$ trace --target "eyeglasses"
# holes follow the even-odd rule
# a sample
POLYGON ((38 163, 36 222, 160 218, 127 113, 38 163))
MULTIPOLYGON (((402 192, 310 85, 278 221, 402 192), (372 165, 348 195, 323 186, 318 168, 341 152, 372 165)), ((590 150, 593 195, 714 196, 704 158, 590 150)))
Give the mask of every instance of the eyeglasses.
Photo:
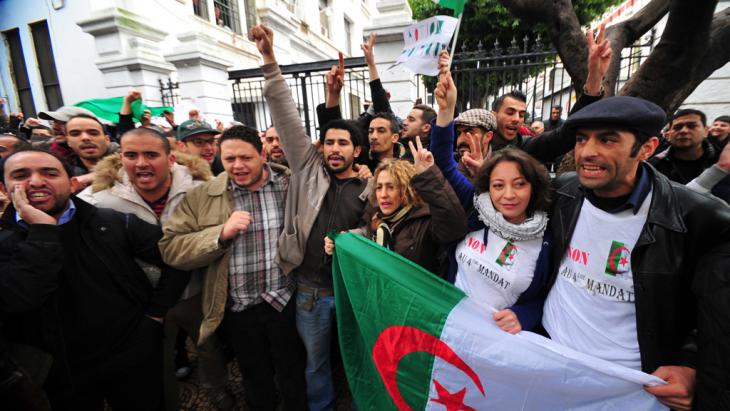
POLYGON ((686 126, 689 130, 693 130, 699 127, 699 124, 694 122, 690 122, 686 123, 678 123, 673 125, 672 128, 673 131, 680 131, 686 126))
POLYGON ((215 139, 213 138, 209 139, 195 138, 188 140, 193 143, 196 147, 203 147, 207 145, 215 145, 215 139))

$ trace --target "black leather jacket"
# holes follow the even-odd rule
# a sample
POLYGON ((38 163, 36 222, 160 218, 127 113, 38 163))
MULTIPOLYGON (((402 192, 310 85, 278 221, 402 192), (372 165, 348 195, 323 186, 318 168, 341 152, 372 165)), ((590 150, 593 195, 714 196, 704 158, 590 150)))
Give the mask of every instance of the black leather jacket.
MULTIPOLYGON (((730 207, 718 200, 695 192, 670 181, 650 165, 645 164, 645 170, 650 173, 653 194, 649 214, 631 256, 635 296, 637 329, 643 372, 652 373, 661 365, 681 365, 696 368, 697 347, 694 335, 697 327, 697 303, 691 287, 698 264, 704 264, 703 256, 707 250, 717 245, 730 242, 730 207)), ((553 255, 554 266, 549 283, 548 290, 556 280, 557 268, 568 246, 580 212, 584 197, 575 173, 565 173, 554 181, 555 192, 550 225, 554 236, 553 255)))

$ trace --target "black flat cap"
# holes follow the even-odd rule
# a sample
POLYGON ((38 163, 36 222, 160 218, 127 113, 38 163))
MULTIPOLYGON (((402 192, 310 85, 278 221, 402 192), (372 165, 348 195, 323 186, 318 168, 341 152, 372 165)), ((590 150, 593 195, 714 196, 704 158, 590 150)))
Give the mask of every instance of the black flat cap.
POLYGON ((664 110, 654 103, 640 98, 627 96, 615 96, 602 99, 585 107, 569 117, 563 125, 563 130, 573 134, 580 128, 609 127, 615 127, 640 132, 650 136, 659 136, 661 131, 667 120, 664 110))

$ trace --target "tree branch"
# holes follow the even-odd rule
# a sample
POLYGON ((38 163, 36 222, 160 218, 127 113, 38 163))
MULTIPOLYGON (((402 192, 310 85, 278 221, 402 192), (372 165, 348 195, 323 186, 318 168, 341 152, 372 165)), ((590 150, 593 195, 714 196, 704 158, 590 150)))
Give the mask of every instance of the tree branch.
POLYGON ((499 3, 509 10, 514 16, 531 23, 544 22, 548 21, 548 15, 554 14, 554 8, 551 3, 543 0, 499 0, 499 3))
POLYGON ((571 0, 555 0, 551 1, 537 0, 498 0, 501 4, 517 17, 529 22, 544 22, 548 28, 548 34, 560 57, 566 70, 573 81, 576 92, 581 92, 587 76, 587 48, 583 31, 573 8, 571 0))
POLYGON ((671 6, 666 27, 660 41, 647 59, 638 70, 621 89, 620 94, 640 97, 654 102, 669 112, 673 112, 689 94, 685 91, 697 78, 701 66, 706 63, 701 60, 708 50, 714 11, 718 0, 697 0, 690 2, 679 0, 673 0, 671 6))
POLYGON ((633 16, 629 19, 608 28, 606 35, 610 42, 613 53, 611 62, 604 82, 604 86, 607 95, 613 95, 616 82, 620 73, 621 57, 622 50, 635 42, 648 31, 653 28, 670 9, 671 0, 653 0, 633 16))

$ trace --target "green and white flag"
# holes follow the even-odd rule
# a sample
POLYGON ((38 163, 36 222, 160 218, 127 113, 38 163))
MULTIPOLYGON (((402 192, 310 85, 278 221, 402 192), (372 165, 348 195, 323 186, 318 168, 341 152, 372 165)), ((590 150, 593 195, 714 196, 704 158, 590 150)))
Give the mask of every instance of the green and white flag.
POLYGON ((466 0, 434 0, 432 1, 442 7, 450 9, 454 11, 454 16, 457 17, 461 15, 463 11, 465 6, 466 0))
MULTIPOLYGON (((87 109, 94 113, 97 117, 102 118, 116 124, 119 122, 119 114, 123 101, 123 97, 113 97, 111 98, 84 100, 73 105, 87 109)), ((144 105, 140 98, 131 103, 133 120, 139 122, 145 109, 150 109, 152 117, 161 116, 164 111, 174 111, 174 108, 165 106, 161 107, 151 107, 144 105)))
POLYGON ((618 410, 665 410, 654 397, 643 390, 643 385, 664 384, 659 378, 577 352, 538 335, 527 332, 511 335, 499 329, 492 319, 492 309, 469 298, 461 291, 408 260, 354 234, 337 235, 333 267, 339 340, 349 385, 360 410, 618 410))

